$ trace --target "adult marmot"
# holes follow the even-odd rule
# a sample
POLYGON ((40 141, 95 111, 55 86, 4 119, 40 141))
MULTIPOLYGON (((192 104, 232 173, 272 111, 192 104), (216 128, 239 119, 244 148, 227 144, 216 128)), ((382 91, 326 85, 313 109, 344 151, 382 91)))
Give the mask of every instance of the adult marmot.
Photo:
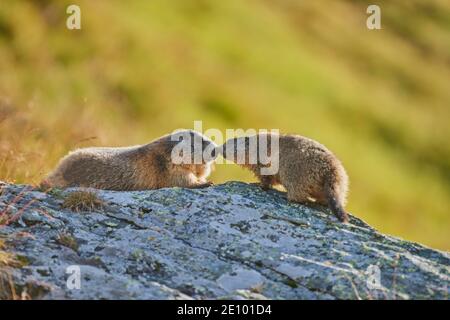
POLYGON ((88 187, 111 190, 135 190, 156 189, 166 187, 176 187, 199 188, 211 185, 207 180, 210 173, 212 164, 216 156, 215 151, 216 145, 209 139, 197 132, 190 130, 183 130, 157 139, 147 144, 129 147, 96 147, 79 149, 70 153, 62 159, 56 168, 41 184, 47 187, 88 187))
POLYGON ((341 222, 348 222, 348 216, 344 209, 348 187, 348 177, 341 163, 334 154, 321 144, 311 139, 298 135, 281 135, 270 133, 262 133, 257 135, 230 139, 222 146, 218 147, 218 152, 222 154, 225 159, 233 161, 240 165, 249 169, 256 175, 265 190, 271 186, 280 184, 286 188, 288 200, 301 203, 306 203, 314 200, 320 204, 328 206, 341 222), (243 150, 240 154, 237 150, 243 150), (269 167, 273 172, 269 172, 269 167))

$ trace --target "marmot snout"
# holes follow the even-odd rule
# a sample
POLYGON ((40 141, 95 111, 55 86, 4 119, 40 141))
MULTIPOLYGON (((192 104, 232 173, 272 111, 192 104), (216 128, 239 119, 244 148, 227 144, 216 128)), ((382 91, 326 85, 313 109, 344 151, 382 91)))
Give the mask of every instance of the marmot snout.
POLYGON ((173 134, 167 135, 153 141, 148 144, 129 147, 97 147, 80 149, 70 153, 62 159, 55 170, 43 181, 42 185, 50 187, 88 187, 111 190, 135 190, 156 189, 166 187, 180 187, 197 188, 209 186, 207 179, 211 171, 213 161, 216 157, 215 151, 216 145, 206 137, 199 133, 192 130, 184 130, 173 134))
POLYGON ((310 201, 314 201, 322 205, 328 206, 339 219, 344 222, 348 221, 348 215, 344 209, 348 187, 348 177, 344 168, 334 154, 321 144, 311 139, 297 135, 281 135, 269 133, 245 137, 241 137, 227 140, 225 144, 216 149, 226 158, 252 171, 260 181, 263 188, 267 189, 274 185, 282 185, 287 191, 288 200, 301 203, 306 203, 310 201), (263 170, 273 166, 279 170, 270 174, 264 174, 263 170), (267 149, 260 150, 260 142, 266 143, 267 149), (275 148, 276 144, 272 144, 272 139, 278 139, 278 148, 275 148), (267 159, 260 158, 265 154, 267 159), (244 150, 242 155, 238 150, 244 150), (244 146, 239 149, 239 145, 244 146))

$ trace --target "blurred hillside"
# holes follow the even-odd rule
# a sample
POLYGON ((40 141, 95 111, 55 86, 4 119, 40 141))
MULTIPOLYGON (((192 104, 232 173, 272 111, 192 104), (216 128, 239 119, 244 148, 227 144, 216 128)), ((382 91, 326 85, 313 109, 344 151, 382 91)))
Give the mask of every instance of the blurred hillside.
MULTIPOLYGON (((348 209, 385 232, 446 250, 450 249, 450 149, 448 120, 450 116, 450 2, 445 0, 416 0, 376 1, 382 8, 382 30, 372 32, 366 28, 366 7, 374 1, 226 0, 81 1, 41 0, 27 1, 5 0, 0 2, 0 179, 19 182, 38 182, 69 149, 94 145, 115 146, 145 143, 176 128, 193 128, 193 120, 203 120, 203 128, 278 128, 283 132, 303 134, 324 143, 342 159, 351 179, 351 190, 348 209), (73 3, 80 5, 82 12, 82 30, 66 30, 66 6, 73 3)), ((217 182, 233 179, 254 180, 248 173, 232 165, 217 165, 213 178, 217 182)))

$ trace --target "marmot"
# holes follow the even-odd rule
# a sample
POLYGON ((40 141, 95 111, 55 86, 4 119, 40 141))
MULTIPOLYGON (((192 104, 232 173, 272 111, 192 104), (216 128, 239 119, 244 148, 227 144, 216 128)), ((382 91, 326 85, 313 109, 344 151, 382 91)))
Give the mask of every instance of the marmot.
POLYGON ((348 187, 348 177, 343 166, 333 153, 321 144, 311 139, 298 135, 281 135, 270 133, 262 133, 252 136, 235 138, 227 140, 223 146, 218 147, 218 151, 223 157, 251 170, 260 181, 263 188, 267 189, 274 185, 282 185, 287 191, 287 197, 289 201, 304 203, 314 201, 322 205, 328 206, 341 222, 348 222, 348 216, 344 209, 348 187), (268 158, 263 161, 261 157, 260 142, 267 141, 267 149, 263 149, 268 158), (276 167, 277 171, 267 175, 262 174, 261 169, 272 167, 276 167), (245 152, 241 157, 242 161, 238 162, 239 157, 238 148, 239 143, 244 147, 245 152), (278 153, 276 143, 273 147, 271 142, 275 142, 274 138, 278 138, 278 153), (251 148, 253 144, 257 148, 251 148), (254 162, 250 161, 253 156, 254 162))
POLYGON ((96 147, 79 149, 71 152, 61 160, 56 169, 40 184, 45 187, 89 187, 110 190, 135 190, 156 189, 166 187, 174 187, 201 188, 212 184, 206 180, 211 171, 212 164, 216 156, 214 153, 217 146, 209 139, 197 132, 190 130, 185 130, 161 137, 147 144, 129 147, 96 147), (181 163, 177 162, 174 157, 183 156, 183 150, 187 151, 184 155, 188 161, 181 163), (203 156, 209 152, 209 157, 203 156), (198 158, 201 161, 193 161, 198 158))

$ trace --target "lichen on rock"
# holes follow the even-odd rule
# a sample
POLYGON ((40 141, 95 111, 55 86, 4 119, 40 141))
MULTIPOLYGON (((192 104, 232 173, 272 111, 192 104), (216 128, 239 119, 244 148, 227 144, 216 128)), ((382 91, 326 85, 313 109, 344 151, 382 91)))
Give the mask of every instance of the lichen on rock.
POLYGON ((210 299, 217 298, 252 299, 448 299, 450 274, 450 254, 379 233, 361 220, 352 216, 349 224, 342 224, 325 208, 304 206, 287 202, 285 194, 275 190, 263 191, 256 185, 237 182, 230 182, 204 189, 187 189, 175 188, 135 192, 95 191, 104 206, 89 212, 74 212, 62 205, 66 196, 77 189, 46 193, 29 190, 30 186, 4 184, 0 199, 0 212, 12 205, 16 213, 33 200, 14 221, 0 228, 0 238, 5 240, 10 251, 27 259, 28 263, 22 266, 2 267, 2 273, 10 276, 17 290, 29 287, 32 282, 42 289, 27 292, 39 292, 32 298, 55 299, 210 299), (80 268, 80 289, 69 289, 67 268, 74 265, 80 268))

